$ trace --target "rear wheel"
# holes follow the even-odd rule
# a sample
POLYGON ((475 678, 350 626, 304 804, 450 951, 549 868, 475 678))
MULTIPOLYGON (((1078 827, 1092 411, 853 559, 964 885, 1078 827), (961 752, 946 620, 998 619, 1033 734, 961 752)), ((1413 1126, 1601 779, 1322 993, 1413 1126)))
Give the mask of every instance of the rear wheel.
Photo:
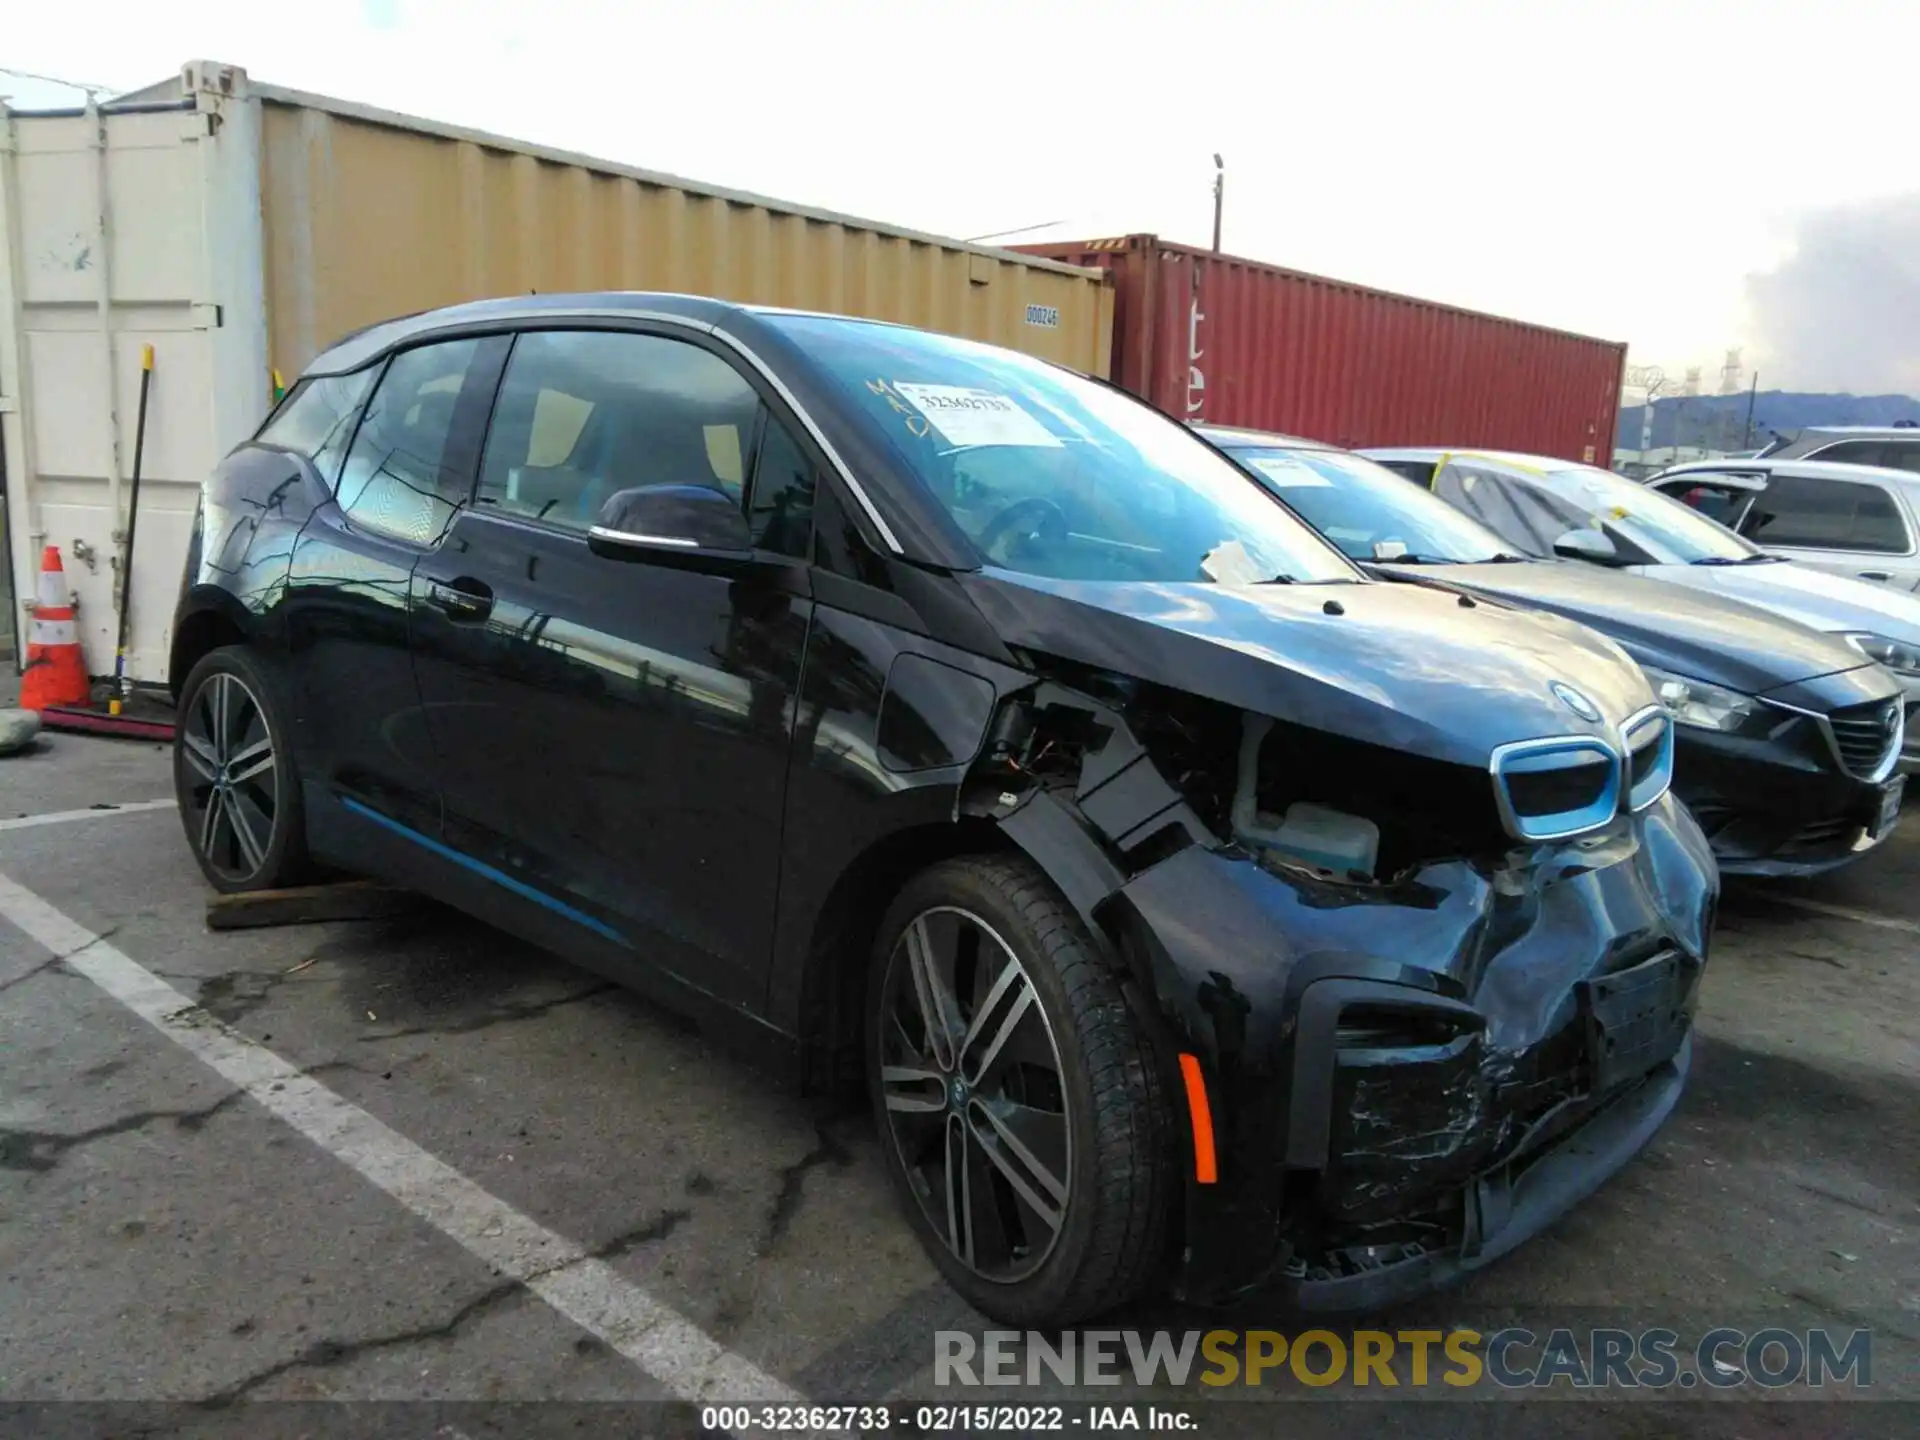
POLYGON ((305 878, 308 868, 299 782, 286 747, 286 731, 264 666, 243 647, 231 646, 210 651, 188 674, 176 720, 174 779, 179 811, 190 847, 207 879, 223 894, 279 887, 305 878))
POLYGON ((869 1082, 890 1173, 921 1242, 948 1279, 976 1308, 1001 1321, 1028 1326, 1063 1326, 1113 1308, 1138 1294, 1154 1276, 1164 1254, 1175 1165, 1167 1096, 1158 1068, 1117 984, 1078 917, 1028 861, 998 856, 945 861, 910 881, 882 925, 868 996, 869 1082))

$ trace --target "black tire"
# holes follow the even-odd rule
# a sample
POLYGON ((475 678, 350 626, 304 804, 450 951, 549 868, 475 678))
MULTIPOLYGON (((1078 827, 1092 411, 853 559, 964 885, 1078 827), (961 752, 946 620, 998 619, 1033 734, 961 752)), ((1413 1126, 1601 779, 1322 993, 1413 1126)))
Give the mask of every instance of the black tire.
POLYGON ((208 881, 222 894, 276 888, 300 882, 311 874, 299 780, 287 742, 290 733, 268 669, 243 646, 226 646, 210 652, 194 666, 180 690, 173 758, 176 798, 188 844, 208 881))
POLYGON ((946 1278, 978 1311, 1021 1328, 1062 1328, 1135 1299, 1158 1276, 1166 1254, 1179 1162, 1167 1080, 1117 981, 1080 919, 1042 874, 1023 857, 964 857, 935 865, 908 883, 883 920, 872 959, 865 1020, 869 1089, 889 1174, 918 1237, 946 1278), (939 971, 949 946, 953 1022, 944 1061, 913 974, 939 971), (1056 1057, 1060 1117, 1055 1121, 1042 1055, 1046 1041, 1056 1057), (1016 961, 1022 976, 1009 978, 995 941, 1016 961), (1051 1139, 1057 1123, 1065 1154, 1051 1139))

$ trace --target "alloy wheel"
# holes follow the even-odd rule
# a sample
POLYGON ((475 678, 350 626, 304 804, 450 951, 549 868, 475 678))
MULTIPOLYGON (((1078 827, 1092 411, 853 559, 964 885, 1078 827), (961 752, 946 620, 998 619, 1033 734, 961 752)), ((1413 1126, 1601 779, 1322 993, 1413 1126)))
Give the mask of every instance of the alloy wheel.
POLYGON ((244 881, 264 868, 274 837, 280 801, 274 741, 260 700, 237 675, 217 670, 194 696, 180 725, 180 745, 189 780, 184 798, 188 811, 188 831, 208 865, 230 880, 244 881))
POLYGON ((888 960, 879 1014, 882 1095, 891 1137, 928 1223, 959 1261, 985 1280, 1010 1284, 1033 1274, 1053 1250, 1068 1210, 1072 1159, 1070 1120, 1058 1046, 1031 978, 1009 945, 980 917, 956 907, 923 910, 905 927, 888 960))

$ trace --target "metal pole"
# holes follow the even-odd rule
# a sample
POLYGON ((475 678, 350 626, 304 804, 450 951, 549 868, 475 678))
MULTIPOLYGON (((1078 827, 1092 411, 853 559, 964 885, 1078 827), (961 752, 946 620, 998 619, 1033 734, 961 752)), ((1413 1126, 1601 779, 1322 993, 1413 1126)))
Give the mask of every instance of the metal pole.
POLYGON ((1224 164, 1221 154, 1215 153, 1213 157, 1216 168, 1216 175, 1213 188, 1214 204, 1212 251, 1216 254, 1220 253, 1222 244, 1222 225, 1224 182, 1224 164))
POLYGON ((145 434, 154 364, 154 347, 146 344, 142 351, 140 383, 124 556, 121 572, 121 600, 118 612, 113 691, 109 704, 111 714, 118 715, 124 700, 131 695, 131 687, 126 677, 125 666, 130 629, 132 569, 142 477, 145 434))
POLYGON ((119 414, 120 385, 114 331, 112 266, 114 237, 111 213, 108 159, 108 120, 93 94, 89 92, 85 114, 91 140, 95 209, 91 249, 95 318, 102 358, 106 408, 104 432, 106 441, 107 516, 110 529, 110 596, 115 632, 128 599, 124 581, 126 532, 122 516, 123 474, 119 414))
POLYGON ((1751 435, 1755 400, 1757 396, 1757 389, 1758 371, 1756 370, 1752 378, 1742 446, 1743 449, 1751 449, 1751 435))

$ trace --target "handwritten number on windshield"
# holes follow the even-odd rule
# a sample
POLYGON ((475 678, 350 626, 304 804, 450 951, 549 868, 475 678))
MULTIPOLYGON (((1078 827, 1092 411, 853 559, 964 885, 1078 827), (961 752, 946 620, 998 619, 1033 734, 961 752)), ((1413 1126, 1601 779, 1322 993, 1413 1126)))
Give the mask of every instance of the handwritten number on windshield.
POLYGON ((873 393, 884 398, 893 409, 904 417, 906 428, 915 438, 926 438, 931 432, 931 425, 927 418, 909 406, 896 394, 884 379, 868 380, 865 385, 873 393))

